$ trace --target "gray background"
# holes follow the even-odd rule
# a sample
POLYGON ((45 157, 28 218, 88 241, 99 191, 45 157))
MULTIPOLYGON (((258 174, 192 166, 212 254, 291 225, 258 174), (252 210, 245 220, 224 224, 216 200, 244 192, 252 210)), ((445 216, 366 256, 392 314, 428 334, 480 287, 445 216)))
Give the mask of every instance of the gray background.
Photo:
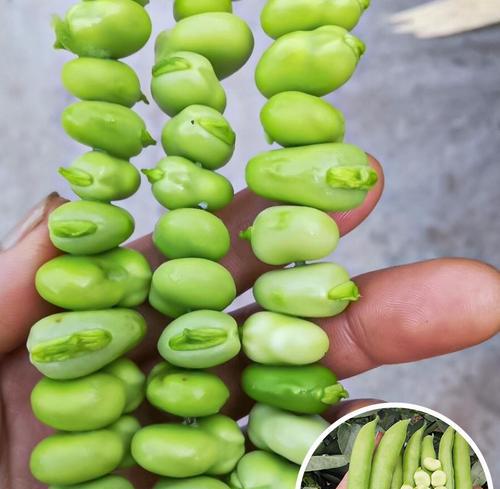
MULTIPOLYGON (((377 268, 446 255, 472 257, 500 266, 499 210, 500 206, 500 28, 492 28, 444 39, 424 41, 391 33, 387 16, 419 2, 412 0, 386 0, 375 3, 355 31, 368 44, 368 51, 352 81, 329 98, 346 113, 348 124, 347 138, 378 157, 384 165, 387 179, 386 194, 369 220, 343 240, 335 256, 355 274, 377 268)), ((54 189, 69 197, 67 186, 57 177, 56 168, 80 154, 83 148, 67 138, 58 124, 60 113, 72 100, 62 87, 58 77, 62 64, 71 57, 67 52, 51 50, 53 36, 48 22, 52 13, 62 14, 72 2, 65 0, 0 0, 0 143, 2 158, 0 165, 0 234, 4 234, 35 202, 54 189)), ((464 427, 477 442, 492 467, 494 480, 500 478, 500 431, 498 426, 500 407, 500 338, 463 352, 406 365, 383 367, 346 382, 354 397, 361 396, 420 403, 448 415, 464 427)), ((250 155, 267 148, 257 119, 263 100, 253 85, 253 66, 269 40, 261 33, 257 18, 264 0, 245 0, 235 3, 236 12, 249 21, 257 37, 255 53, 246 68, 223 83, 228 91, 228 117, 239 136, 237 151, 231 163, 223 171, 239 189, 243 186, 243 166, 250 155)), ((138 194, 124 203, 138 219, 137 235, 149 232, 160 212, 145 183, 138 194)), ((153 59, 153 41, 142 51, 127 60, 140 74, 146 92, 153 59)), ((156 32, 172 24, 170 2, 152 0, 149 8, 156 32)), ((165 117, 156 107, 139 104, 136 108, 146 120, 153 135, 158 137, 165 117)), ((152 166, 162 155, 162 147, 149 148, 135 161, 139 167, 152 166)))

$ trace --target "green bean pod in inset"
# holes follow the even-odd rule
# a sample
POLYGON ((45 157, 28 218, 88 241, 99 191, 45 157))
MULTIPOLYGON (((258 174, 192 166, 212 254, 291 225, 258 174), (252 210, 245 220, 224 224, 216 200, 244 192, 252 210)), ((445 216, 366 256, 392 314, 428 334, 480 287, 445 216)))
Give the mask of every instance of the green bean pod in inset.
POLYGON ((472 487, 471 464, 470 448, 467 442, 460 433, 456 432, 455 434, 453 448, 453 457, 454 473, 455 489, 469 489, 472 487))
POLYGON ((412 485, 414 484, 414 475, 416 471, 421 464, 421 456, 422 440, 425 428, 425 426, 423 426, 413 434, 410 438, 404 451, 403 464, 403 484, 412 485))
POLYGON ((453 459, 453 448, 455 436, 455 430, 450 425, 443 434, 440 441, 439 445, 438 456, 440 462, 443 470, 446 474, 447 478, 446 486, 445 484, 446 489, 455 489, 455 481, 453 459))
POLYGON ((356 437, 353 447, 349 465, 348 489, 369 489, 371 471, 373 455, 375 448, 375 440, 376 430, 378 422, 378 417, 362 427, 356 437))
POLYGON ((375 452, 370 479, 370 489, 390 489, 393 474, 399 458, 401 451, 406 440, 407 430, 410 420, 402 420, 393 425, 386 431, 379 444, 375 452))

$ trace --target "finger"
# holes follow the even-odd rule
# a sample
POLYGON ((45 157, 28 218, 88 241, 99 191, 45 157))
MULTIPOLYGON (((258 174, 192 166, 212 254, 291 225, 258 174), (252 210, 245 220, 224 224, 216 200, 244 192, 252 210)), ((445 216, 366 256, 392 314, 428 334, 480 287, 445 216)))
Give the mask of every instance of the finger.
MULTIPOLYGON (((237 194, 231 204, 224 209, 216 213, 225 223, 231 233, 231 248, 229 254, 220 261, 233 275, 239 294, 249 289, 260 275, 271 268, 258 260, 253 253, 250 244, 245 240, 239 238, 239 233, 250 226, 258 214, 266 208, 276 204, 255 195, 250 190, 246 189, 237 194)), ((383 172, 381 166, 374 158, 370 157, 370 163, 380 176, 377 184, 368 194, 363 204, 359 207, 350 211, 330 214, 338 225, 341 235, 345 235, 361 223, 373 210, 381 196, 384 184, 383 172)), ((134 242, 130 246, 146 255, 155 268, 166 259, 153 247, 150 234, 134 242)))
POLYGON ((2 292, 0 296, 0 310, 2 314, 0 318, 0 354, 11 351, 25 340, 29 329, 40 318, 54 312, 55 307, 42 300, 36 291, 34 283, 36 271, 42 264, 56 256, 60 252, 54 248, 50 241, 47 228, 47 216, 52 210, 66 201, 54 193, 50 195, 34 208, 16 229, 11 234, 12 238, 3 242, 3 250, 0 254, 0 288, 2 292))
MULTIPOLYGON (((405 363, 461 350, 485 341, 500 332, 500 274, 495 268, 474 260, 447 258, 391 268, 362 275, 354 279, 360 288, 362 297, 360 301, 352 304, 344 313, 332 318, 317 321, 326 331, 330 339, 330 352, 322 361, 343 379, 385 364, 405 363)), ((239 323, 258 308, 253 304, 234 313, 239 323)))

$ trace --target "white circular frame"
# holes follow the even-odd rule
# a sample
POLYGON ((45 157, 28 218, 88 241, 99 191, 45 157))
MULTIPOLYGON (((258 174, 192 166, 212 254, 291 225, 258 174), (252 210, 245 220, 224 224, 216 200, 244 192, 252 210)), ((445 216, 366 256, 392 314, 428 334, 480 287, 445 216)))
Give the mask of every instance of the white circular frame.
POLYGON ((428 408, 419 405, 407 403, 390 402, 388 403, 380 403, 367 406, 351 412, 336 421, 323 432, 314 443, 309 450, 300 468, 295 489, 301 489, 301 484, 309 461, 314 454, 323 439, 342 424, 350 419, 367 413, 384 409, 406 409, 423 412, 441 420, 451 426, 464 437, 477 456, 483 468, 487 481, 489 489, 494 489, 492 477, 485 459, 482 453, 476 444, 472 439, 462 428, 449 418, 438 412, 428 408))

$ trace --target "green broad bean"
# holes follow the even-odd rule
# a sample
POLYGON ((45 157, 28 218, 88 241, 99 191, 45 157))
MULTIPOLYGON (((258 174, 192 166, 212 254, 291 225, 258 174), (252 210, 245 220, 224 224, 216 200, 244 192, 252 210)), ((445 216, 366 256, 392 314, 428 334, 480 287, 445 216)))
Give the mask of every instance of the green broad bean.
POLYGON ((234 151, 236 136, 226 119, 215 109, 201 105, 191 105, 183 110, 165 124, 162 132, 161 139, 164 150, 170 156, 180 156, 200 164, 206 169, 215 170, 225 165, 230 159, 234 151))
MULTIPOLYGON (((116 157, 127 159, 140 153, 146 147, 157 143, 148 132, 142 118, 129 108, 120 105, 107 102, 89 101, 79 101, 65 108, 62 115, 62 125, 67 134, 75 140, 94 149, 105 151, 116 157)), ((82 3, 93 3, 101 0, 88 0, 82 3)))
POLYGON ((192 477, 206 473, 217 461, 218 455, 218 443, 211 435, 190 425, 180 424, 157 424, 147 426, 138 431, 132 440, 131 448, 133 457, 141 467, 155 474, 169 477, 180 478, 192 477))
POLYGON ((229 398, 229 390, 218 376, 209 372, 183 369, 171 366, 167 362, 162 362, 154 367, 148 378, 147 395, 148 401, 154 406, 168 413, 182 417, 199 417, 217 414, 229 398))
POLYGON ((172 479, 162 478, 152 489, 231 489, 223 482, 214 478, 203 476, 196 477, 183 479, 172 479))
POLYGON ((124 454, 119 465, 119 468, 129 468, 135 466, 136 463, 131 454, 131 442, 133 437, 141 428, 139 421, 134 416, 128 415, 123 416, 114 423, 108 427, 108 429, 119 435, 123 445, 124 454))
POLYGON ((172 318, 176 318, 193 310, 207 309, 222 311, 236 298, 236 287, 233 279, 229 271, 221 265, 215 262, 200 258, 183 258, 168 261, 160 266, 153 275, 149 297, 150 304, 158 311, 172 318))
POLYGON ((145 392, 146 378, 144 374, 133 361, 125 357, 121 357, 103 368, 103 371, 121 380, 125 389, 125 397, 126 401, 123 413, 129 413, 137 409, 142 402, 145 396, 145 392))
POLYGON ((53 17, 53 26, 56 35, 55 48, 68 50, 79 56, 97 58, 121 58, 126 57, 140 50, 147 42, 151 34, 152 27, 150 18, 145 9, 137 3, 129 0, 87 0, 76 4, 68 10, 64 19, 57 16, 53 17))
POLYGON ((319 96, 324 96, 337 89, 349 80, 353 74, 360 58, 366 49, 363 42, 343 28, 335 26, 324 26, 312 31, 298 31, 287 34, 277 40, 265 51, 256 67, 255 80, 258 88, 263 95, 268 98, 281 92, 292 91, 297 91, 319 96))
POLYGON ((82 57, 71 60, 64 65, 62 71, 62 81, 65 88, 74 96, 82 100, 93 101, 101 101, 119 104, 130 108, 139 101, 149 102, 141 90, 139 78, 131 67, 119 61, 108 59, 82 57))
MULTIPOLYGON (((72 484, 71 489, 135 489, 130 482, 124 478, 116 475, 110 475, 102 478, 79 484, 73 485, 72 484)), ((68 486, 52 485, 48 489, 68 489, 68 486)))
POLYGON ((142 340, 146 332, 146 324, 144 319, 138 312, 128 309, 115 309, 111 310, 75 312, 64 312, 45 317, 36 323, 31 329, 27 342, 27 347, 30 354, 30 362, 43 374, 52 379, 75 379, 92 373, 107 365, 130 350, 142 340))
POLYGON ((422 468, 418 468, 414 475, 413 480, 414 478, 414 483, 418 488, 418 486, 429 487, 431 484, 431 478, 429 474, 424 470, 422 468))
POLYGON ((156 474, 168 477, 179 478, 193 477, 204 474, 215 475, 230 472, 244 453, 244 437, 235 421, 221 415, 215 415, 200 419, 196 425, 178 424, 168 424, 150 425, 140 430, 134 437, 132 441, 132 453, 138 464, 147 470, 156 474))
POLYGON ((438 459, 426 458, 423 462, 423 468, 427 470, 428 471, 433 472, 441 469, 441 463, 438 459))
POLYGON ((126 248, 117 248, 98 255, 84 256, 65 255, 57 257, 45 263, 38 271, 36 275, 36 288, 39 294, 47 301, 59 307, 72 310, 106 309, 117 306, 124 307, 134 307, 143 303, 147 297, 151 276, 151 267, 143 255, 134 250, 126 248))
POLYGON ((332 405, 337 403, 341 400, 348 397, 348 393, 338 381, 334 373, 326 367, 316 364, 301 366, 271 366, 256 364, 252 364, 243 371, 242 378, 242 387, 246 394, 257 402, 298 413, 307 414, 320 414, 332 405))
POLYGON ((377 418, 372 421, 364 425, 357 434, 352 450, 349 466, 348 484, 347 489, 369 489, 370 478, 373 455, 375 448, 375 440, 376 430, 379 419, 377 418))
POLYGON ((174 156, 170 156, 161 160, 154 169, 146 169, 142 170, 152 185, 152 191, 154 196, 160 204, 171 210, 188 207, 205 209, 209 211, 217 211, 230 203, 234 195, 234 191, 230 182, 223 176, 200 167, 185 158, 174 156))
POLYGON ((366 153, 356 146, 342 143, 330 143, 296 148, 288 148, 264 152, 251 159, 246 168, 246 182, 253 192, 267 199, 317 208, 326 212, 350 210, 362 204, 368 192, 378 182, 378 174, 370 165, 366 153))
POLYGON ((227 362, 238 354, 241 347, 237 323, 232 316, 218 311, 200 310, 185 314, 171 322, 164 330, 158 342, 158 349, 162 357, 170 363, 177 366, 187 368, 210 368, 227 362))
POLYGON ((234 420, 226 416, 219 414, 202 418, 198 422, 199 429, 211 434, 218 444, 218 455, 216 463, 210 467, 206 474, 213 475, 221 475, 230 473, 236 467, 237 463, 245 453, 245 437, 238 425, 234 420))
POLYGON ((232 489, 257 489, 268 488, 295 489, 295 485, 297 480, 299 467, 272 453, 258 450, 245 454, 239 461, 235 471, 231 474, 229 482, 232 489))
POLYGON ((270 98, 261 110, 260 119, 269 142, 276 142, 282 146, 286 147, 335 142, 342 142, 345 131, 345 121, 342 112, 321 98, 297 91, 288 91, 279 93, 270 98))
POLYGON ((230 248, 230 234, 223 221, 211 213, 200 209, 185 208, 171 211, 163 215, 156 224, 153 235, 153 241, 156 247, 169 259, 186 258, 190 257, 203 258, 214 261, 218 261, 226 255, 230 248))
POLYGON ((209 60, 200 54, 186 51, 173 52, 156 63, 152 70, 151 92, 154 99, 163 112, 172 117, 176 115, 188 106, 197 104, 207 106, 223 113, 226 107, 226 94, 215 73, 209 60))
POLYGON ((444 471, 440 470, 435 470, 431 475, 431 483, 433 487, 436 487, 445 486, 447 478, 446 474, 444 471))
POLYGON ((218 78, 223 79, 238 71, 248 60, 253 50, 254 42, 252 31, 244 20, 229 12, 207 12, 185 18, 178 22, 174 28, 161 32, 157 38, 155 48, 156 62, 160 61, 177 51, 188 51, 195 52, 204 56, 210 61, 218 78))
POLYGON ((303 462, 306 455, 312 445, 330 424, 318 416, 308 415, 299 415, 262 404, 256 404, 250 412, 248 432, 251 441, 258 448, 271 451, 299 465, 303 462))
POLYGON ((411 436, 404 451, 403 466, 403 483, 409 485, 413 485, 414 481, 413 479, 414 475, 421 463, 420 458, 422 443, 425 428, 425 424, 411 436))
POLYGON ((174 0, 174 17, 177 22, 184 18, 195 15, 208 12, 225 12, 232 13, 232 0, 198 0, 194 2, 191 0, 174 0))
POLYGON ((62 433, 49 436, 40 442, 33 450, 30 460, 30 469, 33 476, 42 483, 56 485, 69 485, 83 483, 104 476, 117 468, 123 456, 123 445, 119 435, 109 430, 99 430, 90 432, 70 433, 62 433))
POLYGON ((267 272, 257 279, 253 288, 254 295, 258 304, 265 309, 274 312, 303 317, 316 318, 328 317, 337 315, 344 311, 352 301, 357 301, 360 296, 358 289, 355 283, 351 281, 346 270, 334 263, 316 263, 287 269, 267 272))
POLYGON ((54 246, 62 251, 76 255, 91 255, 104 252, 116 247, 128 239, 133 233, 135 226, 135 221, 131 214, 124 209, 106 203, 80 200, 66 203, 58 207, 50 213, 48 220, 48 226, 50 238, 54 246))
POLYGON ((443 434, 440 441, 439 445, 438 454, 439 461, 441 462, 442 469, 446 474, 446 489, 455 489, 455 481, 453 461, 453 446, 454 442, 455 432, 454 428, 450 426, 446 430, 443 434))
POLYGON ((241 330, 241 342, 246 356, 255 362, 262 364, 275 365, 306 365, 319 361, 327 352, 329 348, 329 337, 322 328, 312 322, 297 318, 267 311, 262 311, 251 315, 244 323, 241 330))
POLYGON ((370 0, 268 0, 261 14, 261 22, 263 30, 271 37, 276 39, 286 34, 296 31, 309 31, 325 25, 339 26, 351 31, 355 27, 363 13, 370 6, 370 0))
POLYGON ((140 186, 140 173, 130 162, 116 158, 106 153, 99 151, 92 151, 86 153, 78 158, 68 167, 59 167, 59 173, 69 182, 72 189, 79 197, 86 200, 107 202, 125 199, 134 194, 140 186))
POLYGON ((294 262, 299 262, 323 259, 336 249, 339 239, 339 229, 334 220, 325 213, 314 208, 295 206, 274 206, 266 209, 259 214, 251 227, 241 233, 239 237, 250 240, 253 252, 260 261, 272 265, 283 265, 294 262))
POLYGON ((470 453, 470 448, 466 440, 457 431, 455 434, 453 448, 453 461, 455 474, 454 475, 454 484, 456 489, 469 489, 472 487, 472 483, 470 453))
POLYGON ((387 430, 382 438, 374 455, 370 479, 370 489, 390 489, 393 474, 406 439, 407 431, 410 420, 403 420, 396 423, 387 430))
POLYGON ((98 372, 85 377, 69 380, 53 380, 49 378, 44 378, 37 383, 31 394, 31 406, 36 418, 43 423, 58 430, 67 431, 88 431, 103 428, 114 422, 122 415, 125 405, 125 390, 121 381, 114 377, 105 373, 98 372))

